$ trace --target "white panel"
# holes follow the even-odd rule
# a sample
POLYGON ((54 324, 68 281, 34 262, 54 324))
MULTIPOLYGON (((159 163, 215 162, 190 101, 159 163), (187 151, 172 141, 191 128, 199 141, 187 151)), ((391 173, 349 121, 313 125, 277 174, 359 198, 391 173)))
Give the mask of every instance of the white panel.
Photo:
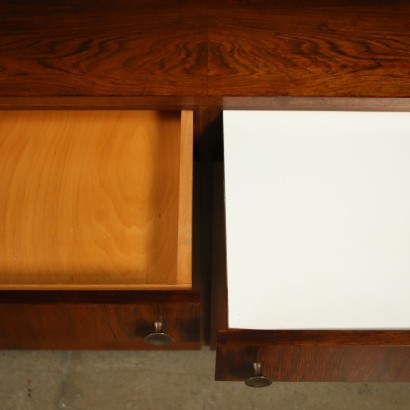
POLYGON ((410 329, 410 113, 393 113, 253 111, 231 111, 224 114, 229 327, 252 329, 410 329))

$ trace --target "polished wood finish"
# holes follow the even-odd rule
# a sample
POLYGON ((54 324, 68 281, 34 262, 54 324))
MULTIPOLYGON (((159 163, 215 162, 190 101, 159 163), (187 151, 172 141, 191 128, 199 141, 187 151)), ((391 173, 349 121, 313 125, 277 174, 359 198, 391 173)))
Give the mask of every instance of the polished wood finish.
POLYGON ((182 303, 197 304, 199 299, 199 291, 187 290, 158 291, 102 290, 76 290, 0 290, 0 304, 16 304, 20 303, 41 304, 47 303, 52 304, 66 303, 67 304, 81 304, 85 303, 102 304, 125 304, 146 303, 150 302, 155 303, 168 303, 177 304, 182 303))
POLYGON ((240 96, 236 97, 208 97, 208 108, 217 108, 227 110, 295 110, 318 111, 387 111, 406 112, 410 111, 410 98, 368 98, 336 97, 259 97, 244 97, 240 96))
POLYGON ((0 96, 69 96, 90 95, 97 96, 136 95, 143 96, 158 95, 193 96, 206 94, 207 47, 206 19, 207 13, 205 3, 194 0, 185 0, 176 2, 160 0, 118 0, 114 2, 102 0, 64 0, 56 2, 48 0, 33 1, 29 0, 4 0, 0 5, 0 96))
POLYGON ((124 111, 2 111, 0 115, 0 214, 3 222, 0 226, 0 288, 23 288, 50 289, 77 288, 191 288, 191 264, 193 121, 193 112, 124 111))
POLYGON ((95 96, 91 95, 87 96, 51 96, 5 97, 0 95, 0 110, 19 110, 23 109, 42 110, 95 110, 99 109, 112 110, 160 110, 164 111, 175 110, 197 110, 199 106, 206 105, 208 100, 206 96, 182 97, 184 96, 95 96))
POLYGON ((218 332, 218 342, 223 343, 240 343, 244 344, 251 343, 257 338, 259 345, 269 345, 273 343, 277 345, 286 345, 290 344, 295 345, 316 345, 334 345, 340 343, 351 345, 366 345, 370 344, 375 345, 410 345, 410 330, 307 330, 252 330, 231 329, 218 332))
POLYGON ((264 331, 230 330, 218 332, 218 342, 216 376, 217 380, 241 381, 252 375, 252 363, 260 361, 263 365, 263 375, 269 377, 274 381, 309 382, 333 382, 337 381, 352 382, 358 381, 375 382, 389 381, 401 382, 410 381, 410 331, 264 331))
MULTIPOLYGON (((362 111, 410 111, 410 98, 365 98, 343 97, 291 97, 271 96, 267 97, 253 96, 244 97, 240 96, 235 97, 223 96, 183 97, 165 96, 105 97, 92 96, 84 97, 4 97, 0 96, 0 110, 14 110, 27 109, 54 110, 58 109, 69 110, 85 110, 96 109, 115 110, 119 109, 136 110, 145 110, 149 109, 162 110, 194 110, 207 116, 206 113, 219 112, 223 110, 279 110, 362 111)), ((197 134, 202 136, 202 130, 197 134)))
POLYGON ((200 347, 200 300, 198 292, 190 291, 144 291, 138 292, 106 291, 0 291, 0 348, 5 349, 195 349, 200 347), (151 346, 144 341, 145 336, 154 331, 154 321, 164 322, 164 331, 172 337, 172 343, 166 347, 151 346))
POLYGON ((346 97, 410 97, 410 6, 407 0, 384 1, 324 0, 264 0, 252 1, 230 0, 209 0, 209 18, 208 41, 209 55, 208 66, 209 70, 208 91, 209 96, 289 96, 346 97))
POLYGON ((216 98, 218 108, 234 105, 249 106, 251 100, 228 100, 233 97, 276 97, 281 96, 410 98, 409 3, 405 0, 384 1, 324 0, 292 0, 285 2, 277 0, 242 1, 238 0, 175 1, 153 0, 121 0, 114 2, 99 0, 50 1, 6 0, 0 6, 0 96, 12 99, 23 98, 19 103, 34 106, 42 99, 55 98, 62 108, 68 104, 64 98, 90 97, 89 106, 93 105, 93 98, 119 97, 134 98, 172 97, 177 108, 192 108, 192 104, 199 107, 207 97, 216 98))

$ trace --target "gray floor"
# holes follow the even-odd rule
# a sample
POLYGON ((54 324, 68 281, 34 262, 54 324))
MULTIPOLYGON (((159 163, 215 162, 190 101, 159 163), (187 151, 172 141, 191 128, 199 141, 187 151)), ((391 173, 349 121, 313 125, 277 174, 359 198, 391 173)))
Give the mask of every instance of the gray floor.
POLYGON ((265 389, 251 389, 240 383, 213 382, 215 353, 206 349, 199 352, 132 352, 120 351, 112 352, 100 351, 92 352, 76 351, 72 352, 52 351, 0 351, 0 410, 37 409, 41 410, 56 409, 106 410, 139 409, 190 409, 273 409, 296 410, 368 409, 377 410, 410 409, 410 383, 367 384, 359 383, 350 384, 342 383, 277 383, 265 389))

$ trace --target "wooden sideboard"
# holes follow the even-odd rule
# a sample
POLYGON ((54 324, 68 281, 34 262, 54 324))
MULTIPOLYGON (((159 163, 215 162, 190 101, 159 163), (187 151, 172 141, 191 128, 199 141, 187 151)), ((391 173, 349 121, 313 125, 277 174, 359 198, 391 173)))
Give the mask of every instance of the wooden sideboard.
MULTIPOLYGON (((283 1, 197 0, 172 1, 156 0, 83 1, 7 0, 0 3, 0 105, 2 122, 13 110, 20 123, 58 109, 61 114, 49 114, 51 123, 62 114, 69 118, 97 115, 92 112, 107 110, 121 112, 154 111, 162 113, 193 111, 192 149, 188 147, 192 161, 191 170, 193 175, 192 268, 186 288, 171 290, 119 288, 123 282, 100 281, 100 288, 71 290, 58 285, 47 290, 38 288, 29 290, 17 285, 5 289, 10 283, 10 275, 3 269, 0 297, 2 309, 0 347, 8 348, 152 348, 143 339, 167 313, 174 332, 175 348, 196 348, 209 341, 215 348, 217 330, 226 331, 223 234, 215 225, 224 216, 219 175, 223 153, 221 146, 221 109, 397 111, 410 111, 410 7, 406 1, 300 0, 283 1), (128 322, 129 313, 141 318, 139 322, 128 322)), ((11 228, 5 238, 0 237, 2 252, 8 250, 11 228)), ((41 172, 31 175, 27 170, 25 182, 28 176, 41 185, 41 172)), ((161 157, 152 159, 151 167, 164 166, 161 157)), ((171 186, 165 196, 178 203, 171 186)), ((26 275, 32 260, 27 259, 21 274, 26 275)), ((3 182, 14 173, 12 169, 1 178, 3 182)), ((190 197, 188 183, 184 189, 186 201, 190 197)), ((218 378, 232 378, 220 370, 218 378)), ((266 335, 256 335, 255 342, 262 338, 266 343, 266 335)), ((42 270, 36 277, 46 283, 42 270)), ((7 219, 1 206, 2 224, 7 219)), ((44 155, 35 147, 32 154, 44 155)), ((122 255, 116 260, 124 267, 122 255)), ((11 137, 19 139, 21 131, 11 137)), ((0 143, 7 142, 3 133, 0 143)), ((87 241, 84 229, 82 239, 87 241)))

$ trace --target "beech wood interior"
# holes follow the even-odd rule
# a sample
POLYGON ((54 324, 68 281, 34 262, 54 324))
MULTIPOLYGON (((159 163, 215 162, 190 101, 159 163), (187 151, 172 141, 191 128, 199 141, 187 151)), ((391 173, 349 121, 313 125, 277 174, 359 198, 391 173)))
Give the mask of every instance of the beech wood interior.
POLYGON ((191 289, 191 265, 193 113, 188 111, 177 112, 147 111, 29 111, 0 111, 0 285, 0 289, 191 289))

